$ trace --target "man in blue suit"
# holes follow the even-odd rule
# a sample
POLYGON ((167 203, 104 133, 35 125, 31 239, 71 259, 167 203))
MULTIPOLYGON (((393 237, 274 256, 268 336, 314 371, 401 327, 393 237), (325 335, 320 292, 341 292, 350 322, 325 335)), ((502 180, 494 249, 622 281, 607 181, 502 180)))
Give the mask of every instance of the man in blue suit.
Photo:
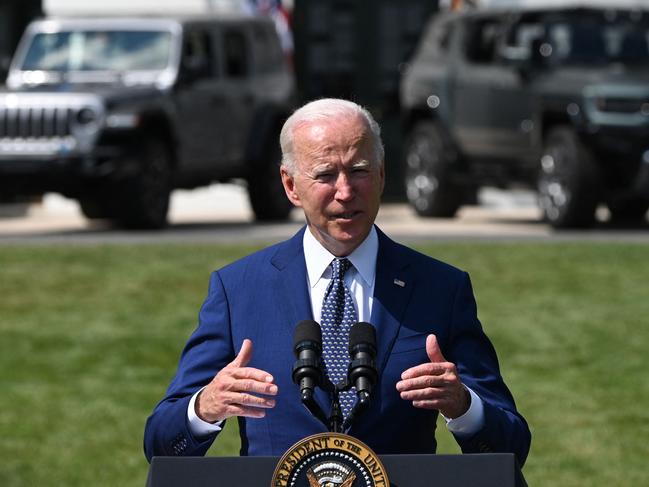
MULTIPOLYGON (((378 379, 369 409, 352 424, 348 433, 362 441, 379 454, 434 453, 436 418, 441 413, 463 452, 514 452, 522 465, 530 448, 530 432, 500 374, 496 354, 480 324, 468 274, 392 241, 374 225, 384 185, 384 154, 378 125, 367 111, 350 101, 324 98, 301 107, 285 123, 280 138, 283 156, 280 173, 288 199, 305 213, 306 226, 291 239, 255 253, 212 273, 208 295, 201 309, 198 326, 183 351, 175 378, 146 423, 144 445, 147 459, 157 455, 204 455, 229 417, 238 417, 242 455, 281 455, 302 437, 325 431, 325 427, 302 406, 298 387, 291 381, 293 333, 297 323, 306 319, 320 320, 332 274, 331 261, 344 256, 351 264, 344 276, 345 293, 350 293, 358 320, 370 322, 376 329, 378 379)), ((322 410, 329 411, 330 397, 319 389, 315 396, 322 410)))

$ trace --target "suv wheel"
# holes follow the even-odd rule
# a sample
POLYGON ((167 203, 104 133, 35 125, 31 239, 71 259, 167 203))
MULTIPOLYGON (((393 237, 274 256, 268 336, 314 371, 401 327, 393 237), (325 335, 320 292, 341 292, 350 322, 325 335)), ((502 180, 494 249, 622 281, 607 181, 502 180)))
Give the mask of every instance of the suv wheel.
POLYGON ((115 195, 120 201, 119 223, 128 228, 153 229, 163 228, 166 224, 171 188, 171 157, 167 146, 160 139, 150 138, 143 141, 139 155, 140 172, 128 181, 123 189, 122 194, 115 195))
POLYGON ((101 197, 91 196, 84 196, 78 200, 79 205, 82 213, 87 219, 104 219, 112 217, 114 213, 106 202, 101 197))
POLYGON ((292 203, 288 200, 280 177, 279 164, 281 160, 281 152, 277 137, 269 140, 266 144, 267 150, 263 153, 267 156, 253 166, 252 172, 248 178, 248 192, 249 200, 257 221, 274 221, 287 219, 293 207, 292 203))
POLYGON ((554 228, 586 227, 593 224, 595 217, 595 211, 599 201, 600 178, 593 157, 583 145, 574 131, 568 127, 557 127, 550 130, 545 140, 538 180, 538 189, 539 203, 546 219, 554 228))
POLYGON ((646 214, 649 209, 649 200, 642 198, 630 198, 632 199, 616 200, 610 200, 607 204, 611 214, 611 221, 615 223, 630 224, 641 224, 645 219, 646 214))
POLYGON ((462 191, 460 186, 452 182, 450 176, 451 165, 454 160, 454 153, 447 138, 437 124, 428 121, 417 123, 410 133, 405 148, 406 172, 405 176, 406 192, 409 203, 420 216, 437 217, 453 217, 462 203, 462 191))

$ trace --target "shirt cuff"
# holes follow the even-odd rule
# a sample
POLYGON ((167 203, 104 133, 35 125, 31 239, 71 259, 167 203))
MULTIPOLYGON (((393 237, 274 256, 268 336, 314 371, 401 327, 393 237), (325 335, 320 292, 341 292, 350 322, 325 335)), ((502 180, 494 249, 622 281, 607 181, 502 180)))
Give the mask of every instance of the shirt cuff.
POLYGON ((448 430, 455 435, 461 437, 468 437, 473 435, 479 431, 484 426, 484 407, 482 399, 472 390, 465 386, 471 397, 471 403, 468 410, 463 415, 453 419, 449 419, 443 416, 446 422, 448 430))
POLYGON ((195 437, 200 438, 209 436, 222 430, 224 421, 220 421, 216 423, 210 423, 203 420, 195 413, 195 402, 198 395, 202 390, 201 389, 193 395, 188 406, 187 416, 189 425, 189 430, 195 437))

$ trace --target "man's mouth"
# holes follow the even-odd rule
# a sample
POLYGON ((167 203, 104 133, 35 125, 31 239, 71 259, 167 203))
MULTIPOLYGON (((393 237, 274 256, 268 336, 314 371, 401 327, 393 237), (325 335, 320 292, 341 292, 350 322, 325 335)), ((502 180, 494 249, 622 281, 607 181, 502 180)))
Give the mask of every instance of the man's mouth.
POLYGON ((336 213, 331 216, 335 219, 342 219, 347 220, 352 219, 360 213, 359 211, 349 211, 347 212, 336 213))

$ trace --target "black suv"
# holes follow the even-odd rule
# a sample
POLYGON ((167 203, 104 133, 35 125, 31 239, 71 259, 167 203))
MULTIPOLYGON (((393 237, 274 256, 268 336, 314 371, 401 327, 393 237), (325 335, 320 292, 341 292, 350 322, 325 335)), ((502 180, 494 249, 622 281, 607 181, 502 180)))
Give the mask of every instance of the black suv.
POLYGON ((409 201, 419 215, 452 217, 461 205, 475 200, 476 189, 484 185, 536 187, 545 218, 556 228, 587 226, 594 221, 597 205, 607 203, 612 219, 642 222, 649 206, 649 15, 648 11, 588 8, 530 10, 531 11, 481 11, 435 16, 402 80, 401 97, 407 140, 405 146, 406 184, 409 201))
POLYGON ((222 18, 87 18, 38 20, 28 27, 14 57, 7 80, 7 91, 0 91, 0 194, 5 200, 55 191, 78 200, 84 214, 90 218, 107 218, 132 228, 159 228, 166 223, 170 193, 173 188, 192 188, 216 181, 247 180, 251 204, 258 220, 287 218, 291 206, 284 194, 277 167, 280 157, 278 138, 281 125, 295 105, 294 77, 281 50, 274 26, 270 20, 243 16, 222 18))

